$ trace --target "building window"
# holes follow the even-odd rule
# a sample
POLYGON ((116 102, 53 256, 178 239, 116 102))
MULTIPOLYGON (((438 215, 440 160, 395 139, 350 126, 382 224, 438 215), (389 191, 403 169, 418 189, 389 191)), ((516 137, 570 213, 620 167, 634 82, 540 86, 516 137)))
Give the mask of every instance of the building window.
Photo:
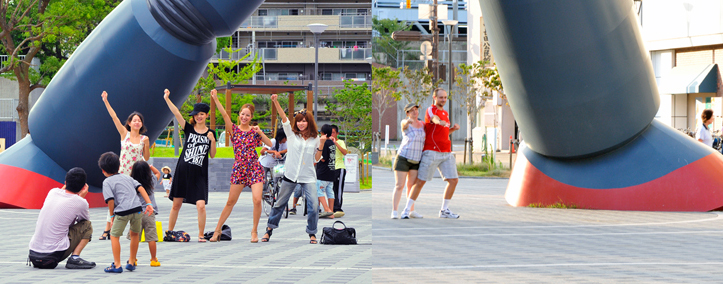
POLYGON ((268 14, 268 10, 264 9, 259 9, 258 12, 258 16, 267 16, 268 14))

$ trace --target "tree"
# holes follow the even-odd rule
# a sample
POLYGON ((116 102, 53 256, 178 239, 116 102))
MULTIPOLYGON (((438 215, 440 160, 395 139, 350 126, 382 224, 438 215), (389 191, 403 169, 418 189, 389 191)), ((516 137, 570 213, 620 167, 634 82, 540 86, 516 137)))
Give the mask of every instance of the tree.
POLYGON ((352 83, 350 80, 346 80, 344 89, 335 89, 333 95, 337 102, 326 101, 327 108, 333 117, 332 122, 339 125, 340 133, 344 133, 348 144, 352 145, 356 143, 361 151, 366 151, 365 148, 371 144, 371 131, 372 119, 370 115, 372 108, 372 99, 371 92, 368 85, 364 83, 360 85, 352 83))
POLYGON ((379 36, 373 38, 373 42, 374 58, 376 62, 389 66, 396 67, 397 65, 397 51, 406 49, 409 42, 403 41, 395 41, 391 36, 394 31, 408 31, 413 27, 405 21, 400 21, 396 19, 380 19, 375 16, 372 19, 372 27, 374 31, 378 32, 379 36))
MULTIPOLYGON (((468 125, 468 129, 473 129, 476 120, 472 118, 477 117, 478 111, 484 107, 487 100, 492 98, 492 91, 496 91, 502 94, 502 85, 496 68, 488 68, 489 62, 483 61, 479 61, 470 65, 460 64, 458 69, 455 70, 455 81, 456 89, 451 90, 450 94, 450 98, 456 101, 460 106, 466 110, 468 125)), ((464 161, 472 161, 472 138, 470 134, 465 141, 465 150, 468 154, 464 161)))
POLYGON ((19 0, 17 1, 0 1, 0 48, 8 57, 8 61, 4 63, 0 70, 4 77, 17 81, 19 86, 19 102, 17 107, 22 137, 26 136, 28 131, 29 97, 31 91, 45 87, 76 48, 98 24, 122 0, 19 0), (42 62, 37 71, 31 67, 31 63, 34 58, 39 58, 42 62), (20 55, 25 55, 21 60, 20 55))
POLYGON ((387 109, 397 106, 396 103, 401 97, 399 89, 401 85, 400 78, 400 71, 391 69, 390 67, 377 68, 372 65, 372 75, 373 79, 372 84, 372 109, 376 110, 378 119, 378 131, 382 132, 382 118, 387 109))
POLYGON ((435 82, 433 80, 433 76, 429 71, 429 69, 425 67, 421 69, 412 69, 405 67, 401 71, 407 82, 402 85, 401 95, 409 102, 417 104, 431 96, 432 91, 440 85, 443 80, 439 79, 435 82))
MULTIPOLYGON (((182 112, 187 110, 189 112, 192 110, 193 106, 198 100, 197 94, 207 94, 218 85, 235 84, 245 83, 259 72, 261 67, 257 56, 249 63, 241 67, 240 63, 250 57, 250 53, 237 60, 229 60, 219 59, 217 64, 209 63, 207 67, 205 76, 201 76, 189 97, 181 108, 182 112)), ((254 96, 250 94, 232 94, 232 107, 229 114, 234 123, 238 123, 238 116, 231 114, 239 111, 243 104, 249 103, 253 103, 254 96)), ((216 125, 223 125, 226 123, 220 113, 215 112, 216 118, 216 125)), ((255 120, 264 118, 270 114, 270 110, 263 114, 255 113, 253 119, 255 120)), ((210 97, 201 95, 201 102, 210 104, 210 97)), ((219 94, 218 98, 222 104, 226 104, 226 96, 219 94)), ((222 49, 229 53, 238 52, 240 50, 232 50, 229 46, 222 49)), ((216 41, 221 45, 224 41, 216 41)))

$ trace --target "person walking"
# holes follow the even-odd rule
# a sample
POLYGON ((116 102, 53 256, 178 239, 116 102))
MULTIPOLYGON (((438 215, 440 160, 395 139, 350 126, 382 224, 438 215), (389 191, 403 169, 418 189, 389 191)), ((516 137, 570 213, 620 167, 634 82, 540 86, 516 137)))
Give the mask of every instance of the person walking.
POLYGON ((713 114, 713 110, 709 109, 705 109, 701 114, 702 123, 698 125, 695 136, 696 140, 697 140, 710 147, 714 146, 713 145, 712 131, 708 127, 713 123, 714 119, 713 114))
POLYGON ((402 219, 410 219, 411 208, 418 197, 425 183, 432 180, 435 168, 438 169, 443 179, 448 183, 445 189, 442 206, 439 215, 440 218, 450 218, 454 219, 459 218, 459 215, 452 212, 449 208, 449 204, 456 188, 458 181, 458 175, 456 167, 456 161, 451 151, 452 145, 449 136, 451 133, 459 129, 459 124, 454 124, 451 128, 448 114, 443 108, 446 103, 448 97, 447 92, 440 88, 433 90, 433 105, 427 108, 425 115, 425 141, 422 155, 418 171, 417 179, 408 198, 407 203, 401 215, 402 219))
POLYGON ((338 139, 339 129, 337 125, 331 124, 332 130, 331 141, 334 142, 334 147, 331 148, 332 155, 335 155, 335 178, 333 187, 335 196, 336 198, 334 202, 334 217, 337 218, 343 217, 345 213, 342 208, 343 202, 343 196, 346 173, 346 169, 344 161, 345 156, 348 152, 344 140, 338 139))

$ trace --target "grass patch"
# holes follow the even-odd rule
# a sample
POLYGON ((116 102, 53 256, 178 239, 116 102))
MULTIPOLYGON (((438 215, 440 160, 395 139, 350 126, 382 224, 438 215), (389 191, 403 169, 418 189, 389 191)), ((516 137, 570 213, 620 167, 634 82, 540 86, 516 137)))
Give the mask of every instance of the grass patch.
POLYGON ((546 205, 541 203, 536 203, 530 204, 526 207, 537 208, 547 208, 568 209, 580 209, 579 205, 573 204, 566 204, 560 201, 553 204, 546 205))
POLYGON ((510 169, 496 167, 490 170, 489 164, 483 163, 475 163, 473 164, 457 164, 457 169, 460 176, 490 177, 496 177, 509 178, 511 173, 510 169))
POLYGON ((360 187, 361 190, 370 189, 372 189, 372 177, 367 177, 369 178, 363 179, 361 180, 360 187))
MULTIPOLYGON (((155 149, 151 149, 151 157, 168 158, 176 158, 180 156, 174 154, 174 147, 156 147, 155 149)), ((215 158, 234 158, 233 147, 218 147, 217 149, 215 158)), ((179 155, 182 151, 182 148, 179 148, 179 155)))
MULTIPOLYGON (((460 176, 483 177, 496 177, 509 178, 511 173, 510 169, 496 165, 490 170, 490 163, 475 163, 473 164, 457 164, 457 171, 460 176)), ((379 163, 374 165, 388 168, 392 168, 392 161, 395 156, 387 155, 379 158, 379 163)))

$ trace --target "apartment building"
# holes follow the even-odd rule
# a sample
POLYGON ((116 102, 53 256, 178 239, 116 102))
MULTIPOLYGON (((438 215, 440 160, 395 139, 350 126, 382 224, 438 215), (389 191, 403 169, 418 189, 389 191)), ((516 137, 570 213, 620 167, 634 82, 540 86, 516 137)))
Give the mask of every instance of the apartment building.
MULTIPOLYGON (((371 1, 324 0, 320 1, 290 1, 268 0, 247 19, 232 37, 232 48, 241 50, 233 54, 223 52, 216 57, 237 59, 249 53, 260 56, 263 70, 254 78, 254 84, 285 84, 308 85, 318 78, 320 98, 325 98, 338 88, 343 88, 344 80, 352 80, 359 84, 371 81, 371 1), (318 65, 318 74, 315 73, 315 38, 308 25, 319 23, 329 26, 319 36, 318 65)), ((328 119, 324 106, 319 105, 319 119, 323 121, 328 119)))

